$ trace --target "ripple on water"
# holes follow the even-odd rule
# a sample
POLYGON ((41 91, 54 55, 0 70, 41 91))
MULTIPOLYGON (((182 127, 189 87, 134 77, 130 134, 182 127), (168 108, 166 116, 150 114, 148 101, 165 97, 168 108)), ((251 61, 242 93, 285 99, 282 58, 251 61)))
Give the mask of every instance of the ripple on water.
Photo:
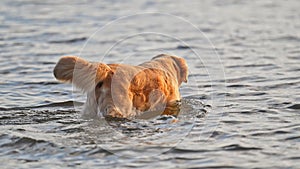
POLYGON ((287 108, 292 109, 300 109, 300 104, 294 104, 292 105, 287 107, 287 108))
MULTIPOLYGON (((146 157, 162 153, 171 149, 189 133, 193 126, 195 121, 194 117, 204 117, 209 108, 204 106, 201 102, 194 100, 184 99, 182 105, 179 121, 174 123, 175 118, 172 116, 163 116, 150 120, 123 120, 119 121, 111 120, 107 121, 103 118, 95 119, 84 119, 80 117, 78 112, 71 109, 65 110, 39 110, 41 107, 29 110, 11 110, 1 111, 0 116, 0 126, 10 134, 1 134, 0 150, 2 149, 5 155, 12 156, 16 158, 22 158, 24 154, 28 153, 27 160, 37 160, 39 155, 44 156, 51 155, 56 156, 64 149, 76 146, 83 147, 87 146, 87 152, 92 151, 91 147, 98 146, 102 147, 97 152, 107 151, 117 156, 132 157, 142 156, 146 157), (196 103, 199 105, 194 105, 196 103)), ((72 150, 74 154, 82 155, 82 150, 76 151, 72 150)), ((61 104, 67 103, 61 103, 57 104, 50 104, 55 106, 62 107, 61 104)), ((97 154, 94 149, 92 155, 97 154)), ((69 156, 69 154, 65 154, 62 156, 69 156)), ((49 107, 49 104, 42 108, 49 107)))

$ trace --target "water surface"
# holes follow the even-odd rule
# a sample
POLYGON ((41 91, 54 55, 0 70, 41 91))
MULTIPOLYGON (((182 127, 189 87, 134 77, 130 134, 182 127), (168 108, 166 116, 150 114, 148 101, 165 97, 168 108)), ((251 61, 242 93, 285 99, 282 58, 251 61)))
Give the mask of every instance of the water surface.
POLYGON ((111 168, 115 167, 124 168, 291 168, 300 167, 299 143, 300 139, 300 79, 300 33, 299 1, 195 1, 182 3, 167 1, 161 3, 149 1, 138 1, 131 3, 123 1, 96 2, 92 1, 12 1, 5 0, 0 2, 0 57, 0 160, 2 168, 94 168, 98 167, 111 168), (184 57, 187 61, 190 68, 189 82, 180 88, 183 98, 182 109, 177 123, 172 123, 172 117, 160 117, 150 120, 118 121, 109 121, 99 118, 94 119, 81 117, 80 111, 85 99, 83 94, 68 85, 57 82, 51 73, 60 55, 78 55, 92 61, 102 61, 106 63, 116 63, 138 64, 148 60, 159 53, 169 53, 184 57))

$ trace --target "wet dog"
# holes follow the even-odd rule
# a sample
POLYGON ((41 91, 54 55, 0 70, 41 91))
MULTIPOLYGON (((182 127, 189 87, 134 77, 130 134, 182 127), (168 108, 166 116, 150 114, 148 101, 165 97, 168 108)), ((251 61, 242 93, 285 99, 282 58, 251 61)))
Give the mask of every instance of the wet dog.
POLYGON ((182 82, 187 82, 188 68, 186 61, 182 58, 165 54, 161 54, 153 58, 149 61, 136 66, 121 64, 115 64, 93 63, 87 61, 81 58, 74 56, 63 56, 56 65, 53 72, 55 77, 60 81, 72 83, 73 85, 87 93, 87 98, 83 112, 87 114, 97 115, 102 115, 106 117, 121 118, 149 118, 158 115, 170 115, 177 116, 178 112, 178 107, 181 97, 180 98, 179 88, 182 82))

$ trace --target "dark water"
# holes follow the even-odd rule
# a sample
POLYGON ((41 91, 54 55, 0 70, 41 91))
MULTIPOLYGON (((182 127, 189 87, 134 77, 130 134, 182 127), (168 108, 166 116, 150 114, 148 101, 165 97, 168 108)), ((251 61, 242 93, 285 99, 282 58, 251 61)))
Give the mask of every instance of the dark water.
POLYGON ((299 1, 288 1, 189 1, 183 3, 168 1, 161 2, 139 1, 131 3, 124 1, 95 2, 91 1, 13 1, 5 0, 0 2, 0 88, 0 156, 1 168, 172 168, 299 168, 300 162, 300 23, 299 1), (176 124, 172 117, 160 117, 149 120, 119 121, 109 121, 99 118, 84 118, 79 114, 85 97, 69 85, 58 83, 52 75, 53 67, 61 55, 78 55, 92 61, 98 61, 137 64, 147 60, 160 53, 169 53, 185 57, 190 68, 189 83, 180 87, 183 97, 181 113, 176 124))

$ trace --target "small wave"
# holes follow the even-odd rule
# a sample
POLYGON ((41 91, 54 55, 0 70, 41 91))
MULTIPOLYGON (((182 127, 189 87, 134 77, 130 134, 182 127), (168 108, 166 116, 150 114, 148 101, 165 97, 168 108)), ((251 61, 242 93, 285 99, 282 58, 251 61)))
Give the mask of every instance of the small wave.
POLYGON ((254 147, 248 147, 242 146, 238 144, 233 144, 225 146, 224 146, 221 148, 227 151, 240 151, 255 150, 262 150, 262 148, 254 147))
POLYGON ((239 88, 252 87, 250 85, 236 84, 232 84, 234 85, 229 85, 226 87, 231 88, 239 88))
POLYGON ((257 67, 276 67, 276 65, 272 64, 247 64, 243 65, 237 65, 225 66, 228 68, 241 68, 246 67, 244 68, 249 68, 254 67, 252 68, 257 67))
POLYGON ((43 108, 56 107, 71 107, 75 105, 82 105, 85 103, 73 101, 64 101, 62 102, 56 102, 48 104, 34 106, 22 107, 18 107, 8 108, 0 107, 0 111, 4 111, 19 110, 27 110, 39 108, 43 108))
POLYGON ((276 131, 265 131, 261 132, 259 131, 252 134, 250 135, 253 136, 273 136, 279 134, 288 134, 292 132, 282 130, 278 130, 276 131))
POLYGON ((291 136, 293 137, 289 137, 284 139, 285 141, 292 140, 300 140, 300 136, 291 136))
POLYGON ((231 124, 242 124, 251 123, 251 121, 241 120, 223 120, 222 123, 231 124))
POLYGON ((64 102, 59 102, 47 104, 33 107, 31 108, 36 108, 51 107, 70 107, 76 105, 82 105, 85 103, 73 101, 62 101, 64 102))
POLYGON ((11 138, 11 142, 4 144, 1 145, 1 147, 8 147, 10 146, 17 147, 21 145, 25 145, 24 144, 30 147, 31 147, 37 144, 42 143, 46 143, 46 141, 42 140, 37 140, 32 138, 26 137, 22 137, 18 138, 11 138))
POLYGON ((269 40, 282 41, 294 41, 299 42, 300 41, 300 37, 293 35, 282 35, 284 36, 280 36, 275 38, 273 38, 269 40))
POLYGON ((49 41, 49 43, 74 43, 87 40, 87 38, 85 37, 80 37, 82 38, 77 38, 66 40, 57 40, 49 41))
POLYGON ((175 48, 178 49, 190 49, 192 47, 184 45, 183 45, 179 45, 175 48))
POLYGON ((22 84, 25 85, 54 85, 61 84, 61 83, 53 81, 49 82, 48 82, 42 81, 44 82, 26 82, 22 84))
POLYGON ((203 149, 189 149, 176 147, 174 148, 168 152, 177 153, 189 153, 202 152, 206 152, 210 151, 206 149, 207 150, 203 149))
POLYGON ((300 104, 295 104, 293 105, 292 105, 286 108, 293 109, 300 109, 300 104))
POLYGON ((47 155, 45 154, 53 155, 53 152, 55 152, 59 150, 57 145, 56 144, 49 141, 37 139, 29 137, 23 137, 7 135, 1 135, 0 137, 1 139, 5 139, 5 143, 1 144, 0 145, 2 151, 4 151, 0 154, 8 156, 12 156, 19 159, 31 162, 34 161, 38 161, 41 157, 47 155))

